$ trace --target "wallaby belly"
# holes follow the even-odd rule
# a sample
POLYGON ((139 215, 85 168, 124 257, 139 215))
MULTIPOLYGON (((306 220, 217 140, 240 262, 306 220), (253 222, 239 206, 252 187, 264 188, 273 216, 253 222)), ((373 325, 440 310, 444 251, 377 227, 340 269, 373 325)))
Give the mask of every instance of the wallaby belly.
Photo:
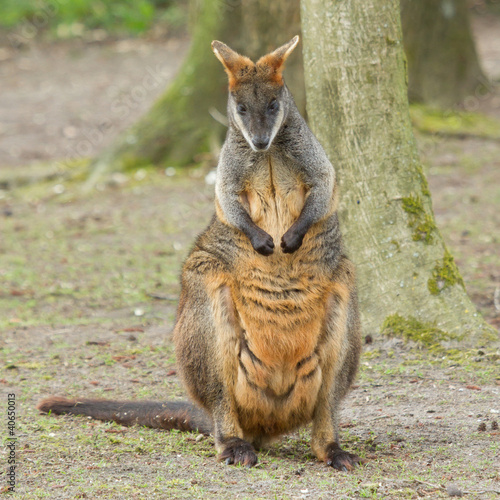
POLYGON ((239 267, 239 279, 233 291, 233 299, 241 329, 238 369, 235 388, 235 396, 240 414, 240 421, 245 423, 245 431, 251 434, 278 435, 311 420, 322 381, 321 361, 316 351, 323 327, 330 284, 326 280, 323 272, 305 258, 292 258, 278 250, 269 258, 255 254, 239 267))
POLYGON ((284 254, 280 247, 281 238, 300 214, 306 197, 306 189, 282 164, 273 162, 269 166, 268 175, 258 175, 259 182, 252 182, 252 188, 246 192, 247 210, 256 224, 273 236, 276 251, 270 256, 263 256, 255 252, 248 242, 248 250, 240 255, 236 269, 237 280, 233 290, 233 299, 241 328, 239 361, 235 395, 241 422, 245 422, 245 431, 251 434, 278 435, 311 420, 322 379, 321 361, 315 351, 323 328, 328 294, 331 283, 326 277, 317 248, 313 250, 315 227, 307 235, 302 247, 293 254, 284 254))

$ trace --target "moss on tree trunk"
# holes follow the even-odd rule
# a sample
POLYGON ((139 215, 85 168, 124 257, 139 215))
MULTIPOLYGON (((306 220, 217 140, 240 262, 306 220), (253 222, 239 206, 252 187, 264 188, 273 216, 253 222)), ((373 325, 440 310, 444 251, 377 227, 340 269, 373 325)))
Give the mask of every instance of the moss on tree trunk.
MULTIPOLYGON (((211 40, 220 39, 235 49, 253 58, 257 58, 296 35, 300 30, 300 17, 299 0, 276 0, 271 3, 263 0, 247 0, 243 2, 212 0, 193 2, 193 36, 189 53, 175 81, 138 122, 119 136, 112 146, 101 154, 94 162, 92 175, 88 185, 92 185, 104 171, 119 171, 148 164, 181 166, 192 162, 198 153, 209 151, 212 143, 221 144, 226 128, 210 115, 214 113, 225 116, 227 96, 227 78, 211 50, 211 40)), ((299 108, 305 109, 302 60, 300 55, 291 60, 285 73, 287 82, 296 98, 299 108)))
POLYGON ((327 12, 323 0, 302 0, 302 24, 307 104, 310 126, 325 148, 337 172, 341 194, 340 217, 349 257, 356 263, 363 325, 366 333, 386 332, 394 323, 394 318, 402 318, 404 328, 415 323, 424 332, 439 332, 435 341, 445 343, 460 340, 460 345, 476 345, 499 340, 496 330, 486 324, 466 294, 462 280, 435 224, 430 195, 421 167, 409 117, 405 69, 398 0, 354 0, 347 2, 328 2, 327 12))
POLYGON ((480 95, 486 84, 486 79, 481 71, 469 22, 466 0, 401 0, 401 11, 404 46, 408 61, 409 77, 409 97, 411 101, 421 102, 446 108, 466 102, 467 97, 480 95))

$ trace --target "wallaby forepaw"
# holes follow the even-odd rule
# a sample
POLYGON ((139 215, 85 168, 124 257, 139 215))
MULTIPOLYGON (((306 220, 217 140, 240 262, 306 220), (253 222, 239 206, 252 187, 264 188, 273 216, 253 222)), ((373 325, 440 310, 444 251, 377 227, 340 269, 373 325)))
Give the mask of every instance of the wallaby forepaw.
POLYGON ((281 243, 281 248, 284 253, 292 253, 299 249, 302 244, 303 240, 303 236, 295 232, 288 231, 282 236, 281 243))
POLYGON ((347 471, 351 470, 358 465, 364 463, 364 460, 358 456, 350 453, 346 451, 339 447, 337 443, 332 443, 327 446, 327 452, 325 460, 326 464, 338 470, 343 471, 347 471))
POLYGON ((249 467, 254 466, 258 460, 253 446, 249 443, 239 438, 232 438, 227 441, 226 446, 220 455, 218 459, 225 461, 227 465, 236 465, 240 464, 249 467))
POLYGON ((263 231, 263 234, 259 234, 253 238, 251 242, 254 249, 256 251, 260 254, 267 256, 272 254, 275 246, 272 238, 270 235, 263 231))

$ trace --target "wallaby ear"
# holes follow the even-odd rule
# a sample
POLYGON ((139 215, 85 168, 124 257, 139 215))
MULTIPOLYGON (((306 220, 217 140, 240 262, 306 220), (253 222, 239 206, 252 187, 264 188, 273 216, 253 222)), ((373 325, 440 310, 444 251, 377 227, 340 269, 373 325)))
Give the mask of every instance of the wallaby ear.
POLYGON ((219 41, 214 40, 211 45, 213 51, 216 56, 222 63, 229 78, 229 87, 233 88, 243 77, 247 75, 250 70, 255 67, 254 63, 247 57, 240 55, 225 44, 219 41))
POLYGON ((287 43, 278 48, 272 52, 260 58, 257 62, 257 67, 266 70, 270 72, 270 76, 276 83, 283 84, 282 76, 282 72, 284 68, 284 64, 289 55, 290 55, 297 45, 299 41, 299 36, 297 35, 287 43))

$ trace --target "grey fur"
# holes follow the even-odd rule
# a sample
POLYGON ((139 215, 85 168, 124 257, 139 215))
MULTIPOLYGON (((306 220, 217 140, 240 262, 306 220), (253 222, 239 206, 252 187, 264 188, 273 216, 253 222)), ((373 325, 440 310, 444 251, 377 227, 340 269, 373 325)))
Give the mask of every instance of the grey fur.
POLYGON ((282 111, 281 123, 270 122, 266 131, 271 136, 274 127, 278 129, 266 151, 256 151, 249 142, 255 133, 263 133, 261 129, 257 129, 255 123, 263 123, 261 110, 269 98, 268 90, 262 95, 249 91, 229 96, 228 107, 229 129, 218 162, 216 182, 216 198, 227 222, 245 233, 253 244, 254 233, 258 230, 241 203, 240 196, 247 184, 251 184, 253 176, 259 175, 258 166, 265 165, 267 159, 278 158, 286 163, 293 174, 299 174, 308 191, 306 203, 300 216, 294 225, 298 229, 300 242, 310 227, 328 214, 335 181, 335 172, 322 147, 301 116, 287 87, 283 87, 275 96, 282 111), (236 108, 238 101, 244 101, 249 109, 258 116, 248 120, 250 127, 246 129, 244 121, 238 118, 236 108))

